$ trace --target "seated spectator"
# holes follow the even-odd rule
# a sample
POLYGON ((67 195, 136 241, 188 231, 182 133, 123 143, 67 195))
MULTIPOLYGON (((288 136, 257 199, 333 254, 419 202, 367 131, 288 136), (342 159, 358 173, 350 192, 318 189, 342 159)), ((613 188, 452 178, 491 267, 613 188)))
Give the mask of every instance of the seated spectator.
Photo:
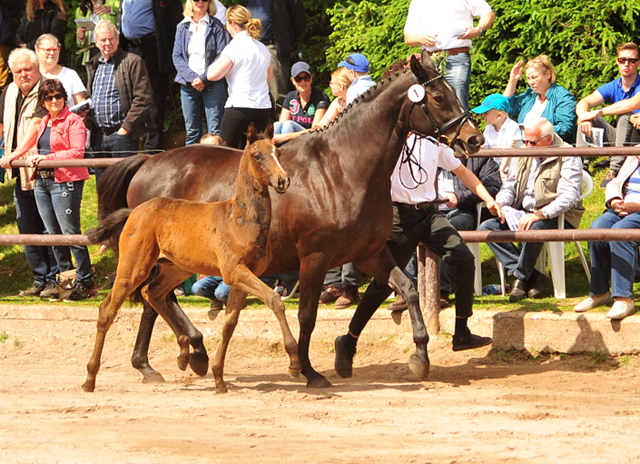
POLYGON ((347 104, 352 103, 357 97, 361 95, 367 90, 375 85, 375 83, 369 74, 370 68, 368 59, 364 55, 357 53, 352 53, 343 61, 338 64, 339 67, 345 67, 348 71, 348 77, 351 83, 347 91, 347 104))
MULTIPOLYGON (((89 176, 87 167, 43 169, 38 167, 41 161, 52 160, 83 159, 86 143, 86 127, 81 117, 71 112, 66 104, 67 95, 63 84, 55 78, 41 83, 38 95, 39 102, 49 113, 41 119, 38 129, 36 143, 38 153, 28 157, 28 164, 36 168, 34 193, 37 207, 49 234, 82 234, 80 212, 84 182, 89 176)), ((67 248, 71 248, 77 267, 77 283, 74 291, 67 299, 77 301, 97 296, 97 291, 87 246, 83 245, 74 245, 70 247, 53 246, 53 252, 60 272, 71 270, 73 266, 67 248)))
MULTIPOLYGON (((628 241, 596 241, 588 243, 591 263, 590 296, 574 307, 576 312, 584 312, 599 306, 614 303, 607 315, 608 318, 616 320, 622 319, 636 312, 633 297, 633 287, 639 263, 638 247, 640 242, 628 241)), ((640 229, 640 173, 638 169, 640 165, 640 158, 636 156, 627 157, 618 174, 606 187, 605 196, 607 210, 591 224, 590 229, 640 229)))
POLYGON ((313 78, 309 65, 301 60, 291 67, 291 80, 296 90, 289 92, 285 98, 279 121, 274 124, 274 143, 284 143, 296 137, 302 131, 310 129, 314 126, 318 126, 329 106, 329 99, 326 94, 313 86, 313 78))
MULTIPOLYGON (((64 37, 66 30, 68 8, 63 0, 27 0, 27 5, 16 34, 16 43, 19 47, 28 48, 35 51, 35 41, 43 34, 48 33, 54 35, 58 40, 60 44, 64 44, 64 37)), ((60 62, 65 64, 66 56, 64 46, 60 52, 60 62)))
MULTIPOLYGON (((556 229, 558 225, 557 218, 559 214, 565 213, 565 228, 578 228, 584 209, 580 197, 580 189, 582 182, 582 163, 579 157, 560 157, 538 158, 532 156, 517 158, 514 171, 510 173, 496 197, 496 201, 504 207, 509 206, 524 212, 517 225, 518 230, 556 229)), ((548 277, 535 269, 535 264, 544 244, 540 242, 522 243, 520 250, 513 243, 487 243, 490 249, 511 275, 516 277, 509 300, 516 302, 528 297, 535 298, 540 296, 550 281, 548 277)), ((570 147, 554 132, 552 123, 542 117, 525 123, 524 141, 526 148, 533 150, 540 147, 570 147)), ((509 230, 509 224, 495 219, 489 219, 481 224, 479 229, 488 231, 509 230)))
POLYGON ((575 113, 576 101, 573 95, 566 89, 556 83, 556 76, 555 69, 549 57, 545 55, 541 55, 527 62, 526 66, 527 80, 530 87, 523 93, 516 96, 515 93, 517 84, 522 76, 523 60, 518 61, 511 70, 510 79, 503 94, 508 98, 511 106, 509 114, 514 117, 519 124, 525 123, 532 119, 543 117, 553 124, 554 132, 569 144, 575 143, 576 123, 576 117, 575 113))
POLYGON ((199 142, 200 144, 217 145, 225 145, 225 144, 221 136, 216 134, 215 134, 208 133, 203 135, 199 142))
MULTIPOLYGON (((80 6, 76 9, 75 16, 75 20, 84 19, 92 21, 96 25, 102 19, 116 23, 117 17, 120 7, 120 0, 81 0, 80 6)), ((85 63, 99 53, 95 43, 94 29, 89 30, 85 27, 78 27, 76 31, 76 41, 78 50, 82 53, 82 64, 85 65, 85 63)))
POLYGON ((223 80, 209 81, 206 76, 207 68, 219 57, 222 50, 227 44, 227 35, 221 22, 215 17, 216 7, 213 2, 187 0, 184 7, 184 20, 178 23, 173 51, 173 62, 177 71, 176 82, 180 84, 181 99, 186 131, 186 145, 197 143, 206 132, 219 134, 227 95, 223 80), (203 113, 206 118, 207 130, 203 129, 203 113))
MULTIPOLYGON (((507 98, 500 94, 492 94, 485 98, 480 106, 473 108, 472 111, 483 116, 487 124, 483 133, 485 140, 484 148, 511 148, 521 146, 522 137, 519 125, 509 117, 510 104, 507 98)), ((508 156, 503 158, 493 158, 499 166, 500 177, 502 180, 506 179, 508 166, 510 159, 508 156)))
POLYGON ((55 36, 48 34, 43 34, 36 40, 35 49, 38 58, 40 73, 47 79, 57 79, 62 83, 69 98, 68 106, 72 106, 86 100, 87 92, 85 86, 77 73, 73 70, 59 64, 58 61, 60 50, 60 44, 55 36))
POLYGON ((210 310, 221 310, 227 301, 230 290, 230 286, 223 282, 222 277, 212 276, 203 276, 192 285, 191 290, 194 295, 205 297, 211 299, 210 310))

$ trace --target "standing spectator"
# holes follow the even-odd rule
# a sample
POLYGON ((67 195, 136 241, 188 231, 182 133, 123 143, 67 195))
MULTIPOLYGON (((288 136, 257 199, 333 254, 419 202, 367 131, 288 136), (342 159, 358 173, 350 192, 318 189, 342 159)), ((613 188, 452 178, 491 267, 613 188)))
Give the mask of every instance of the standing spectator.
MULTIPOLYGON (((120 49, 118 33, 114 24, 107 20, 100 20, 95 29, 96 43, 101 53, 89 61, 88 89, 92 98, 92 114, 94 126, 92 133, 92 147, 97 157, 124 157, 137 154, 139 147, 139 140, 154 124, 152 118, 152 93, 146 68, 141 58, 137 55, 120 49)), ((96 179, 98 180, 104 168, 96 168, 96 179)))
POLYGON ((174 43, 177 24, 182 20, 182 5, 181 0, 121 0, 121 28, 122 46, 125 51, 132 52, 143 58, 150 80, 153 95, 152 108, 152 117, 155 123, 155 128, 149 132, 145 144, 145 150, 163 150, 163 134, 166 102, 170 87, 170 76, 174 72, 172 60, 172 47, 174 43))
MULTIPOLYGON (((68 10, 66 5, 63 0, 27 0, 26 10, 16 33, 16 42, 19 47, 35 50, 35 42, 43 33, 50 33, 58 38, 59 43, 64 44, 64 37, 66 30, 67 14, 68 10)), ((65 64, 66 54, 63 47, 60 52, 60 62, 65 64)))
MULTIPOLYGON (((110 20, 115 23, 120 7, 120 0, 82 0, 80 6, 76 9, 75 16, 75 20, 82 19, 91 20, 96 25, 100 19, 110 20)), ((89 31, 86 27, 78 27, 76 32, 77 46, 79 50, 85 50, 82 59, 82 64, 86 66, 86 62, 99 53, 95 43, 95 36, 93 30, 89 31)))
POLYGON ((0 89, 6 87, 9 83, 9 68, 7 60, 12 49, 15 44, 14 37, 14 27, 12 19, 12 10, 14 11, 19 8, 23 8, 23 3, 10 0, 0 0, 0 89))
POLYGON ((549 57, 545 55, 541 55, 529 61, 525 67, 527 81, 530 87, 523 93, 516 96, 515 93, 517 84, 523 74, 523 60, 518 61, 511 70, 509 81, 503 95, 508 98, 511 106, 510 115, 514 116, 519 125, 542 117, 552 123, 555 133, 569 144, 575 143, 576 121, 576 101, 573 95, 565 88, 557 84, 555 69, 549 57))
MULTIPOLYGON (((38 125, 47 112, 38 102, 38 93, 41 79, 36 54, 31 50, 19 48, 11 52, 8 61, 14 80, 0 96, 0 114, 5 143, 4 148, 4 155, 0 160, 0 167, 7 169, 8 178, 16 177, 14 196, 19 234, 42 234, 46 229, 38 212, 34 195, 35 181, 30 179, 35 170, 31 168, 11 168, 11 162, 16 159, 25 158, 29 147, 33 146, 37 133, 38 125)), ((46 297, 55 296, 55 293, 46 293, 57 289, 56 278, 58 271, 54 261, 50 256, 48 247, 40 246, 23 246, 27 261, 34 276, 34 283, 28 290, 19 292, 19 296, 39 296, 46 297)))
POLYGON ((62 83, 69 98, 71 106, 86 100, 87 91, 78 74, 73 70, 63 66, 58 63, 58 59, 61 48, 57 38, 50 34, 43 34, 37 39, 35 47, 38 58, 40 71, 43 76, 48 79, 57 79, 62 83))
POLYGON ((184 9, 185 19, 178 25, 173 50, 173 62, 177 71, 176 82, 180 83, 182 108, 186 129, 186 145, 197 143, 205 133, 219 134, 226 96, 224 81, 209 81, 206 76, 207 69, 219 56, 221 51, 227 44, 227 36, 223 26, 215 16, 217 6, 211 1, 201 1, 187 0, 184 9), (203 110, 206 117, 208 131, 203 131, 203 110))
POLYGON ((290 68, 290 62, 295 43, 300 37, 304 31, 307 23, 307 16, 302 0, 240 0, 239 4, 247 7, 253 18, 260 19, 262 26, 260 40, 268 49, 270 53, 273 72, 273 79, 269 81, 269 89, 277 119, 278 110, 282 105, 288 91, 287 72, 290 68))
POLYGON ((307 63, 301 61, 294 64, 291 69, 291 80, 296 90, 288 93, 285 99, 280 119, 274 126, 274 134, 283 134, 279 137, 274 137, 274 142, 283 143, 295 137, 293 134, 310 129, 314 126, 318 126, 329 106, 329 98, 325 93, 313 87, 313 78, 310 67, 307 63))
POLYGON ((248 126, 253 121, 259 131, 265 130, 271 117, 268 82, 272 77, 272 68, 268 49, 258 40, 261 30, 260 20, 251 17, 251 13, 244 6, 236 5, 226 10, 227 23, 226 27, 232 38, 231 42, 225 47, 220 56, 207 70, 207 80, 216 81, 226 77, 229 87, 229 96, 225 105, 225 112, 222 120, 221 135, 224 141, 234 148, 244 146, 248 126))
MULTIPOLYGON (((43 169, 38 168, 40 161, 48 160, 83 159, 86 142, 86 127, 81 117, 71 112, 66 104, 67 95, 63 85, 58 79, 51 79, 43 82, 40 86, 38 97, 39 104, 45 107, 48 113, 39 124, 36 142, 38 153, 28 157, 29 164, 37 168, 35 175, 35 197, 38 210, 50 234, 82 234, 80 212, 84 182, 89 176, 87 167, 43 169)), ((68 254, 68 247, 71 249, 77 265, 77 282, 73 293, 66 298, 74 302, 98 295, 92 271, 88 248, 84 245, 74 245, 70 247, 52 246, 60 273, 74 268, 68 254)))
POLYGON ((471 64, 470 51, 472 47, 472 40, 482 35, 494 23, 495 15, 486 0, 455 0, 444 2, 437 0, 412 0, 409 7, 408 14, 404 29, 404 40, 406 45, 420 48, 432 54, 446 51, 446 67, 442 70, 445 78, 454 88, 459 99, 465 110, 469 110, 469 87, 471 75, 471 64), (473 17, 480 17, 478 25, 473 27, 473 17))

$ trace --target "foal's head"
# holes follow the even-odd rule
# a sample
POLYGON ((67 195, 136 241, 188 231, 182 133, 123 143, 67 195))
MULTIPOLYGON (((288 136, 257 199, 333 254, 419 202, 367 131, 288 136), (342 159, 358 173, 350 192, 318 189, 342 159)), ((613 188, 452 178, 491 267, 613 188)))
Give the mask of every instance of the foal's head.
POLYGON ((413 75, 414 85, 409 89, 408 96, 410 106, 409 113, 409 124, 412 131, 421 135, 430 135, 454 149, 456 156, 463 159, 478 152, 480 146, 484 143, 484 139, 473 120, 469 112, 463 109, 453 88, 443 77, 432 61, 428 53, 423 51, 420 61, 413 55, 410 60, 410 67, 413 75))
POLYGON ((248 129, 247 136, 247 144, 245 148, 244 155, 250 154, 250 164, 253 176, 264 186, 271 185, 277 193, 285 193, 290 184, 290 180, 286 172, 282 167, 279 161, 280 155, 280 150, 272 143, 273 133, 273 125, 271 122, 262 136, 258 136, 257 132, 253 123, 251 123, 248 129))

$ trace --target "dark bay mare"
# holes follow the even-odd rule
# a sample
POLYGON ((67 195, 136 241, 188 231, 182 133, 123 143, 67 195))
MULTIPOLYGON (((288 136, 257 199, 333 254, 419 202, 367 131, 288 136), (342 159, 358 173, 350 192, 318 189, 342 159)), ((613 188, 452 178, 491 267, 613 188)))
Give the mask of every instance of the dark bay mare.
MULTIPOLYGON (((393 287, 396 292, 404 296, 408 304, 416 352, 411 356, 409 366, 419 379, 426 379, 430 368, 427 350, 428 336, 414 286, 393 260, 385 244, 392 228, 392 207, 390 195, 390 177, 410 131, 423 135, 431 135, 450 145, 461 158, 477 153, 483 141, 482 135, 458 101, 454 90, 442 77, 427 54, 423 53, 421 60, 411 57, 410 68, 378 84, 361 96, 325 129, 309 133, 281 147, 281 164, 291 177, 291 185, 286 195, 273 198, 273 214, 269 238, 274 257, 263 275, 271 275, 300 270, 299 356, 308 387, 330 387, 330 382, 313 368, 309 359, 310 338, 315 326, 319 298, 326 272, 337 265, 352 262, 364 272, 393 287)), ((222 147, 197 145, 171 150, 151 157, 143 156, 132 157, 108 168, 104 173, 98 186, 100 218, 124 206, 134 207, 151 198, 163 196, 201 201, 227 200, 233 194, 241 152, 222 147)), ((205 375, 208 360, 201 336, 184 314, 173 296, 169 295, 173 321, 190 338, 193 351, 188 362, 197 374, 205 375)), ((153 324, 158 314, 146 304, 132 362, 149 380, 162 378, 148 363, 147 353, 153 324)), ((232 332, 237 322, 237 312, 244 304, 246 294, 232 287, 223 330, 232 332)))

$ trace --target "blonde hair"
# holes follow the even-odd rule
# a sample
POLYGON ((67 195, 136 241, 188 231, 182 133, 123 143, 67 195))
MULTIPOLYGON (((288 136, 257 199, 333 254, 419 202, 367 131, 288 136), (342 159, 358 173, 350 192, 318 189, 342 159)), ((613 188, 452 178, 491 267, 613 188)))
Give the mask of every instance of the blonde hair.
POLYGON ((225 15, 228 23, 234 23, 241 27, 242 29, 247 31, 248 35, 257 41, 262 33, 262 28, 260 19, 252 18, 250 12, 246 7, 239 5, 235 5, 228 8, 225 15))
MULTIPOLYGON (((193 0, 187 0, 184 5, 183 14, 186 17, 192 17, 194 14, 193 4, 193 0)), ((210 16, 215 16, 217 9, 214 0, 209 0, 209 6, 207 11, 210 16)))
POLYGON ((545 55, 540 55, 533 59, 528 61, 525 68, 527 70, 532 67, 539 69, 545 69, 549 71, 551 76, 550 79, 550 83, 555 83, 556 79, 556 72, 553 64, 549 56, 545 55))
MULTIPOLYGON (((27 18, 29 22, 34 22, 37 12, 39 8, 39 0, 28 0, 26 9, 27 13, 27 18)), ((68 11, 66 6, 63 0, 51 0, 60 10, 60 11, 66 15, 68 11)))
POLYGON ((331 73, 331 79, 339 85, 346 88, 350 86, 351 82, 349 79, 349 70, 345 67, 340 67, 331 73))
POLYGON ((207 133, 202 136, 199 142, 200 144, 219 145, 225 145, 224 141, 220 135, 209 133, 207 133))

